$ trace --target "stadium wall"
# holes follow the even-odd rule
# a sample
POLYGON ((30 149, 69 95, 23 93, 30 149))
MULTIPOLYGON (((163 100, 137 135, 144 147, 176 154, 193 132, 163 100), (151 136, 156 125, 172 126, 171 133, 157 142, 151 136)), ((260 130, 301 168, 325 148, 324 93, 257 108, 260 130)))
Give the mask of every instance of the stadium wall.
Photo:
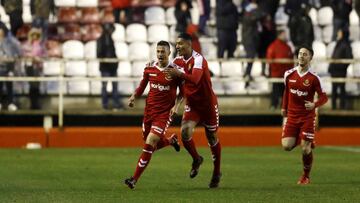
MULTIPOLYGON (((46 133, 43 128, 37 127, 2 127, 0 130, 0 147, 5 148, 22 148, 26 147, 27 143, 39 143, 43 147, 132 147, 139 147, 143 145, 140 127, 70 127, 63 129, 55 128, 46 133)), ((235 147, 242 146, 279 146, 281 137, 281 127, 221 127, 218 133, 223 146, 235 147)), ((332 128, 328 127, 319 129, 316 135, 316 141, 317 145, 331 145, 354 146, 360 146, 360 128, 332 128)), ((207 146, 206 139, 202 127, 195 130, 194 138, 198 146, 207 146)), ((173 127, 168 130, 168 134, 174 132, 179 133, 179 128, 173 127)))

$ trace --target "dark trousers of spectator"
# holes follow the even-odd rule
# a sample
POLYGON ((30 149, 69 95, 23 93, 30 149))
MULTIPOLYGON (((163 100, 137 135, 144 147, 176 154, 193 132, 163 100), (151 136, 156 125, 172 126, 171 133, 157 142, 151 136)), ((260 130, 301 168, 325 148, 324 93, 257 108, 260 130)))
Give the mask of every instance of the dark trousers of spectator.
POLYGON ((332 83, 332 99, 331 97, 332 110, 337 109, 337 100, 339 97, 340 103, 340 109, 345 109, 346 101, 346 96, 345 83, 332 83), (339 93, 338 94, 338 89, 341 92, 339 93))
MULTIPOLYGON (((249 43, 245 43, 244 46, 244 47, 246 54, 246 58, 250 59, 254 59, 257 55, 257 47, 253 44, 249 43)), ((249 87, 250 81, 253 80, 252 75, 251 77, 251 72, 253 64, 253 62, 248 62, 247 65, 245 72, 243 76, 247 81, 245 83, 245 88, 249 87)))
POLYGON ((349 30, 349 22, 346 21, 342 19, 338 18, 334 18, 333 21, 333 28, 332 41, 336 41, 337 36, 337 32, 343 28, 348 28, 349 30))
POLYGON ((271 108, 275 108, 274 109, 278 108, 281 103, 280 101, 284 91, 284 87, 285 88, 283 83, 273 83, 272 85, 271 102, 271 108))
MULTIPOLYGON (((13 82, 7 81, 0 81, 0 104, 2 104, 7 105, 14 102, 13 84, 13 82), (3 87, 5 83, 6 91, 5 95, 3 95, 3 87)), ((0 77, 7 77, 8 75, 8 71, 0 67, 0 77)))
POLYGON ((17 30, 23 25, 22 12, 23 11, 16 10, 14 11, 13 12, 9 14, 10 25, 12 34, 14 35, 12 36, 16 36, 17 30))
POLYGON ((200 15, 199 20, 199 33, 203 34, 207 34, 206 31, 206 24, 210 17, 211 8, 210 5, 210 0, 202 0, 203 6, 203 13, 204 14, 200 15))
POLYGON ((33 20, 32 25, 34 27, 41 28, 42 32, 42 34, 43 40, 47 40, 48 36, 48 28, 49 26, 48 19, 40 17, 38 17, 33 20))
POLYGON ((132 12, 131 8, 125 8, 121 9, 117 8, 114 8, 113 10, 114 20, 115 18, 115 23, 119 23, 127 25, 131 23, 132 21, 132 12), (125 12, 125 22, 121 22, 120 16, 121 12, 125 12))
MULTIPOLYGON (((120 102, 120 96, 118 90, 118 82, 114 81, 113 83, 112 81, 112 92, 113 108, 118 109, 123 107, 120 102)), ((106 90, 107 82, 108 81, 103 81, 102 84, 101 95, 102 93, 102 105, 104 109, 108 109, 109 108, 108 103, 108 94, 106 90)), ((101 76, 104 77, 117 77, 117 71, 116 69, 112 69, 114 70, 101 71, 101 76)))
POLYGON ((226 50, 227 52, 227 57, 230 58, 234 58, 234 53, 236 49, 237 43, 237 35, 236 30, 219 30, 218 28, 217 32, 218 38, 218 50, 217 54, 218 58, 224 58, 224 54, 226 50))
MULTIPOLYGON (((32 109, 39 109, 41 108, 40 103, 40 82, 29 82, 29 89, 30 107, 32 109)), ((39 77, 41 72, 39 69, 40 68, 36 68, 33 66, 25 66, 26 75, 30 77, 39 77)))

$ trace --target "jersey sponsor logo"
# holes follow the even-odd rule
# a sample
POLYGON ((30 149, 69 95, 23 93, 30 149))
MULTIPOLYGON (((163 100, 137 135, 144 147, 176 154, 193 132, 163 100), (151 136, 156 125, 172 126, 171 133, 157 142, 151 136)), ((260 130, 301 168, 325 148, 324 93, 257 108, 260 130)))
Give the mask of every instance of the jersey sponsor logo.
POLYGON ((290 92, 293 94, 295 94, 299 96, 307 96, 308 94, 308 92, 301 91, 297 89, 290 89, 290 92))
POLYGON ((306 79, 303 83, 304 86, 310 86, 310 83, 308 79, 306 79))
POLYGON ((159 89, 157 90, 161 91, 169 91, 170 89, 170 85, 163 86, 165 85, 151 83, 150 87, 151 85, 151 88, 159 89))
POLYGON ((291 80, 290 78, 289 82, 294 83, 296 83, 296 80, 291 80))

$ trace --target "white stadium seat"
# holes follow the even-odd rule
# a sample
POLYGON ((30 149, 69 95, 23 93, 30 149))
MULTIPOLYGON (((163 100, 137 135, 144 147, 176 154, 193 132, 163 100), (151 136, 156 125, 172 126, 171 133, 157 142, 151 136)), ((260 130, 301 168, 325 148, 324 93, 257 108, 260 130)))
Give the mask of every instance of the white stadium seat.
POLYGON ((117 72, 117 76, 120 77, 130 77, 132 73, 132 67, 130 62, 128 61, 121 61, 118 66, 117 72))
POLYGON ((328 25, 324 27, 323 26, 322 33, 322 41, 326 43, 330 43, 332 41, 333 31, 333 25, 331 24, 332 25, 328 25))
POLYGON ((323 37, 322 28, 320 26, 316 25, 313 26, 314 32, 314 37, 315 39, 313 40, 319 41, 323 41, 323 37))
POLYGON ((251 74, 253 77, 257 77, 262 75, 262 63, 258 61, 255 61, 253 64, 251 74))
POLYGON ((318 23, 320 26, 324 26, 331 25, 333 22, 333 11, 331 7, 329 6, 325 6, 327 7, 323 7, 318 10, 318 16, 317 14, 318 23))
POLYGON ((177 21, 175 15, 175 7, 170 7, 166 9, 166 14, 165 12, 166 18, 166 24, 169 25, 176 25, 177 23, 177 21))
POLYGON ((101 76, 101 74, 99 68, 99 62, 97 61, 91 61, 87 62, 87 75, 91 77, 97 77, 101 76))
POLYGON ((217 47, 213 42, 209 41, 201 41, 201 51, 203 56, 208 60, 213 60, 217 59, 217 47))
POLYGON ((234 53, 234 56, 237 58, 245 58, 246 56, 246 52, 244 47, 243 44, 238 44, 236 49, 234 53))
POLYGON ((149 60, 150 50, 148 49, 150 49, 148 44, 144 42, 134 42, 129 45, 129 58, 131 61, 138 60, 149 60))
POLYGON ((76 5, 79 7, 98 7, 98 0, 77 0, 76 5))
MULTIPOLYGON (((360 58, 360 41, 354 41, 356 42, 352 42, 351 47, 352 47, 353 57, 356 58, 360 58)), ((356 77, 360 77, 360 63, 356 63, 355 65, 354 63, 353 73, 354 71, 354 76, 356 77)))
POLYGON ((61 61, 49 60, 45 60, 43 64, 43 74, 49 76, 55 76, 60 75, 61 71, 61 61))
POLYGON ((97 58, 97 44, 95 40, 87 42, 84 46, 84 55, 86 59, 92 59, 97 58))
MULTIPOLYGON (((59 92, 59 82, 57 81, 46 81, 45 84, 46 93, 49 94, 53 95, 57 95, 59 92)), ((67 94, 66 84, 64 81, 62 88, 62 92, 65 94, 67 94)))
POLYGON ((69 81, 67 84, 68 90, 68 94, 82 95, 86 95, 90 94, 90 86, 88 81, 69 81))
POLYGON ((32 21, 32 17, 30 9, 30 5, 26 5, 28 6, 23 6, 23 10, 22 17, 24 23, 31 23, 32 21))
POLYGON ((135 61, 134 63, 133 61, 132 68, 132 76, 135 77, 141 78, 143 75, 144 69, 146 65, 147 61, 135 61))
POLYGON ((243 87, 245 86, 245 82, 241 81, 226 81, 228 82, 224 82, 224 90, 226 95, 233 95, 246 94, 247 92, 247 90, 243 87))
POLYGON ((150 26, 149 26, 147 31, 149 32, 147 34, 148 38, 148 42, 153 43, 153 42, 157 42, 161 40, 169 41, 169 30, 167 26, 165 25, 152 25, 150 26))
POLYGON ((147 40, 147 31, 146 27, 143 24, 135 23, 127 26, 126 31, 126 38, 127 42, 146 42, 147 40))
POLYGON ((118 42, 124 42, 125 40, 125 29, 123 25, 118 23, 115 23, 114 26, 115 29, 113 33, 112 34, 112 38, 116 44, 117 41, 118 42))
POLYGON ((5 23, 5 24, 8 23, 9 23, 9 17, 6 13, 3 7, 1 5, 0 7, 0 11, 1 21, 5 23))
POLYGON ((279 6, 277 10, 275 16, 275 21, 276 25, 287 25, 289 18, 289 16, 285 13, 284 8, 283 6, 279 6))
POLYGON ((76 0, 55 0, 54 2, 56 7, 75 7, 76 5, 76 0))
POLYGON ((359 26, 359 16, 357 14, 355 9, 353 9, 350 13, 349 17, 350 19, 350 25, 352 25, 359 26))
POLYGON ((199 25, 199 18, 200 14, 199 7, 197 1, 192 1, 192 7, 194 7, 190 10, 192 21, 192 23, 197 25, 198 23, 199 25))
POLYGON ((359 25, 350 25, 349 28, 350 34, 349 39, 352 41, 358 41, 360 38, 359 39, 360 33, 360 29, 359 25))
POLYGON ((326 91, 324 92, 328 95, 331 95, 332 89, 331 77, 329 76, 324 76, 322 77, 321 78, 321 82, 322 88, 326 91))
POLYGON ((161 24, 165 24, 165 12, 163 8, 158 6, 151 6, 153 7, 148 7, 145 11, 145 24, 148 25, 161 24))
POLYGON ((65 75, 68 76, 86 76, 87 74, 87 64, 86 62, 82 60, 77 60, 79 61, 69 61, 65 62, 65 75))
POLYGON ((80 59, 84 58, 84 46, 82 42, 80 41, 74 40, 70 40, 65 42, 64 42, 62 46, 62 51, 64 59, 65 58, 75 58, 80 59))
POLYGON ((317 58, 325 58, 326 56, 326 46, 323 42, 319 41, 314 41, 312 45, 312 47, 314 51, 314 56, 312 57, 317 58))
POLYGON ((309 15, 312 21, 313 26, 314 25, 318 25, 318 18, 317 20, 318 16, 317 18, 318 13, 316 9, 315 8, 311 8, 309 12, 309 15))
POLYGON ((223 61, 221 64, 221 75, 225 77, 241 77, 243 74, 243 66, 241 62, 237 61, 223 61))
POLYGON ((220 65, 218 61, 208 61, 208 66, 210 70, 214 75, 213 77, 220 77, 221 73, 221 70, 220 65))
MULTIPOLYGON (((248 91, 249 91, 249 94, 269 94, 270 92, 270 85, 266 78, 264 77, 254 77, 254 81, 250 83, 250 87, 248 91)), ((241 87, 240 87, 238 88, 243 88, 241 87)))
POLYGON ((90 84, 90 94, 93 95, 99 95, 101 94, 101 90, 102 86, 101 81, 91 81, 90 84))
POLYGON ((121 95, 130 95, 134 93, 135 89, 135 87, 134 82, 130 81, 120 81, 118 84, 118 90, 121 95))
POLYGON ((224 85, 223 87, 223 82, 216 80, 215 78, 211 78, 212 84, 212 89, 213 89, 215 94, 218 95, 223 95, 225 94, 224 85))
POLYGON ((335 47, 336 46, 336 42, 334 41, 330 43, 329 43, 326 48, 326 56, 327 58, 331 58, 335 47))
POLYGON ((115 49, 117 58, 123 60, 127 60, 129 56, 129 49, 128 45, 124 42, 115 42, 115 49))

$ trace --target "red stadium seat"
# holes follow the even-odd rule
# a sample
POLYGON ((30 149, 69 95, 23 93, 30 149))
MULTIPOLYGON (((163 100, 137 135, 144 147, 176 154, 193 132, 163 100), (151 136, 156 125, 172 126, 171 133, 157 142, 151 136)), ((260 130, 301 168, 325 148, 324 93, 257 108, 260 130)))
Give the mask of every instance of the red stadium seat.
POLYGON ((99 23, 100 21, 100 17, 99 13, 98 8, 94 7, 89 7, 91 8, 82 8, 81 13, 82 13, 80 22, 83 23, 99 23))
POLYGON ((113 11, 111 7, 107 7, 103 9, 103 13, 102 20, 101 19, 102 23, 114 23, 115 21, 115 19, 113 15, 113 11))
POLYGON ((49 24, 48 31, 48 40, 53 40, 57 41, 60 40, 60 37, 58 33, 58 29, 57 24, 49 24))
POLYGON ((28 34, 28 33, 30 30, 31 29, 31 25, 29 24, 23 24, 22 27, 21 27, 17 30, 16 37, 21 41, 27 40, 28 34))
POLYGON ((98 3, 98 7, 102 8, 107 7, 111 7, 111 0, 99 0, 98 3))
POLYGON ((80 27, 79 25, 74 23, 69 23, 71 24, 65 24, 63 27, 63 31, 61 35, 61 39, 62 41, 71 40, 81 40, 81 34, 80 27))
POLYGON ((48 40, 46 43, 46 47, 48 56, 51 57, 62 57, 62 48, 61 44, 57 41, 53 40, 48 40))
POLYGON ((79 21, 76 8, 72 7, 60 7, 58 11, 58 22, 61 23, 74 23, 79 21))
POLYGON ((88 24, 84 26, 83 27, 82 41, 88 41, 95 40, 100 37, 100 36, 102 32, 102 28, 100 24, 88 24))

